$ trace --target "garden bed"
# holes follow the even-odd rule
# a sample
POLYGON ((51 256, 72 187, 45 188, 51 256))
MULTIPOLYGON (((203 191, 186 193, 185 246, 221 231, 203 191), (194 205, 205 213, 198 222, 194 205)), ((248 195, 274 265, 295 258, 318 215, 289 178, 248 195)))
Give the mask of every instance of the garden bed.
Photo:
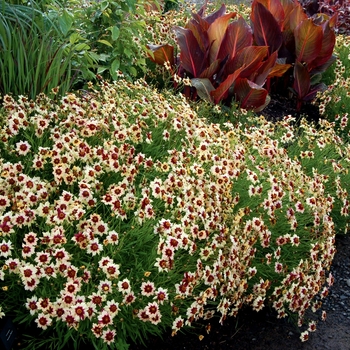
MULTIPOLYGON (((269 8, 255 0, 252 9, 234 7, 234 12, 227 13, 224 6, 206 18, 202 9, 189 24, 191 30, 180 27, 190 14, 185 8, 163 15, 156 11, 145 13, 145 7, 132 8, 139 16, 129 17, 130 8, 115 9, 116 2, 93 3, 86 8, 67 11, 51 7, 51 36, 63 31, 67 47, 75 46, 66 62, 86 64, 79 77, 89 77, 96 61, 100 60, 96 82, 86 82, 84 88, 65 93, 56 88, 31 98, 2 94, 0 114, 0 278, 1 282, 0 315, 10 317, 18 327, 20 348, 94 348, 139 349, 143 341, 147 347, 167 347, 220 348, 263 346, 271 348, 289 339, 295 348, 313 336, 321 318, 327 326, 327 310, 332 321, 336 311, 347 306, 349 279, 348 237, 341 236, 349 231, 349 164, 349 39, 334 34, 335 17, 308 18, 297 3, 269 8), (81 36, 71 33, 73 12, 78 19, 81 36), (174 25, 181 53, 177 58, 173 32, 174 25), (275 20, 270 10, 286 18, 285 25, 275 20), (93 32, 95 42, 88 45, 84 36, 93 32), (99 23, 109 29, 99 37, 99 23), (155 43, 147 46, 149 61, 145 60, 146 41, 155 43), (106 47, 114 47, 111 55, 104 54, 106 47), (295 26, 292 36, 281 35, 295 26), (165 38, 171 40, 171 45, 162 44, 165 38), (293 38, 295 45, 282 41, 293 38), (279 60, 280 54, 286 54, 285 61, 279 60), (254 25, 248 26, 249 15, 254 25), (334 68, 325 70, 334 61, 334 68), (135 56, 130 66, 132 51, 135 56)), ((334 319, 337 326, 349 321, 349 313, 345 310, 334 319)), ((322 341, 333 336, 325 331, 320 334, 322 341)), ((341 347, 349 339, 343 332, 341 347)))

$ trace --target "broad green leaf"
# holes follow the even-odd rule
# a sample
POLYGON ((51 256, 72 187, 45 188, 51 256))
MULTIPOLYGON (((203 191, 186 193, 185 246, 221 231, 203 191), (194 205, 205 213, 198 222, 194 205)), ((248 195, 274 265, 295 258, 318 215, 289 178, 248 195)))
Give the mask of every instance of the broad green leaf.
POLYGON ((80 34, 76 33, 72 33, 69 38, 70 43, 73 44, 74 44, 81 39, 81 38, 80 34))
POLYGON ((79 52, 82 51, 91 49, 90 48, 90 46, 84 43, 80 43, 76 45, 75 45, 74 49, 79 52))
POLYGON ((101 11, 105 11, 106 9, 106 7, 107 9, 109 5, 109 1, 105 0, 107 1, 102 1, 100 5, 100 7, 101 11))
POLYGON ((72 28, 73 20, 72 16, 66 11, 68 10, 63 10, 63 14, 58 19, 59 26, 63 35, 66 36, 71 29, 72 28))
POLYGON ((119 38, 120 30, 117 26, 113 26, 111 29, 112 36, 112 40, 114 41, 118 39, 119 38))
POLYGON ((108 60, 110 58, 110 54, 103 54, 105 53, 97 54, 97 52, 94 56, 94 53, 91 52, 93 58, 97 58, 96 59, 104 62, 108 60))
POLYGON ((105 45, 113 48, 112 44, 106 40, 102 39, 100 40, 98 40, 98 42, 105 45))
POLYGON ((131 66, 129 66, 129 71, 132 76, 136 76, 137 75, 137 71, 135 67, 131 66))
POLYGON ((100 74, 101 74, 107 70, 107 67, 103 66, 99 66, 97 69, 97 73, 100 74))
POLYGON ((114 59, 111 65, 111 69, 113 72, 117 72, 119 70, 120 64, 120 60, 118 59, 114 59))

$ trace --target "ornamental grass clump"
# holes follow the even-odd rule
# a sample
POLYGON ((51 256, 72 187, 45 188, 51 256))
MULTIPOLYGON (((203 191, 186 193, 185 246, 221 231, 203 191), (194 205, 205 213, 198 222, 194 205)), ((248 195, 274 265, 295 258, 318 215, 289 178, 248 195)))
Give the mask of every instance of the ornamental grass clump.
POLYGON ((349 213, 348 183, 349 147, 340 137, 335 138, 331 126, 325 124, 316 129, 303 122, 296 132, 293 118, 289 116, 276 125, 259 118, 252 125, 214 124, 199 117, 183 96, 157 92, 141 81, 134 83, 121 80, 111 84, 104 81, 80 95, 71 93, 56 102, 41 94, 34 102, 22 97, 16 100, 6 94, 1 112, 0 150, 0 257, 1 309, 5 315, 14 317, 16 322, 36 325, 46 336, 26 339, 28 349, 37 346, 63 348, 73 339, 75 348, 85 341, 99 349, 115 348, 124 349, 130 341, 142 342, 150 334, 159 335, 166 330, 174 335, 201 319, 215 319, 222 324, 228 316, 235 316, 244 305, 258 311, 270 304, 281 318, 294 313, 302 330, 302 340, 307 340, 308 332, 315 330, 315 319, 305 319, 305 312, 310 308, 316 312, 334 279, 328 272, 335 252, 335 227, 345 230, 349 213))
POLYGON ((61 37, 57 28, 54 22, 45 12, 40 9, 40 5, 33 1, 26 5, 18 5, 2 1, 0 3, 1 12, 0 15, 0 94, 27 95, 32 98, 41 93, 48 93, 54 88, 58 86, 61 93, 64 94, 72 87, 75 75, 71 62, 73 55, 72 49, 68 47, 68 43, 61 37))

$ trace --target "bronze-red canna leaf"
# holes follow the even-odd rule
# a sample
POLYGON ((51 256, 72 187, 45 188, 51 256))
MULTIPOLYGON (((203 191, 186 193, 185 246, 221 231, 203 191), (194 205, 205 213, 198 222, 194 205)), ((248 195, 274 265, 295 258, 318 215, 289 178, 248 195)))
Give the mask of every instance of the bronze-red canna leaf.
POLYGON ((282 4, 280 0, 254 0, 254 2, 258 2, 262 4, 265 8, 269 10, 269 11, 273 16, 279 25, 281 27, 284 20, 285 16, 284 10, 282 4))
POLYGON ((264 59, 268 56, 268 46, 248 46, 239 51, 232 61, 232 62, 227 64, 227 67, 233 69, 230 73, 240 68, 240 77, 242 78, 244 77, 249 78, 253 74, 260 68, 262 64, 264 59))
POLYGON ((300 23, 308 19, 308 17, 299 3, 297 3, 297 4, 294 8, 286 18, 284 24, 284 28, 285 30, 289 29, 293 31, 300 23))
POLYGON ((262 87, 265 83, 267 78, 268 78, 271 71, 275 65, 277 60, 278 52, 276 51, 270 55, 267 60, 263 62, 261 66, 257 70, 254 76, 254 80, 252 77, 251 79, 253 82, 262 87))
POLYGON ((199 97, 204 100, 206 100, 213 103, 213 99, 210 93, 215 89, 209 79, 205 78, 192 78, 191 81, 192 86, 195 87, 199 97))
POLYGON ((278 77, 282 77, 292 66, 291 64, 282 63, 276 62, 276 63, 269 73, 268 78, 278 77))
POLYGON ((180 58, 181 64, 184 70, 188 72, 192 77, 198 77, 205 68, 206 64, 205 60, 203 59, 205 54, 201 49, 196 39, 191 30, 187 29, 177 26, 173 27, 177 37, 178 44, 180 48, 180 58))
POLYGON ((226 33, 227 28, 229 24, 230 19, 233 19, 236 15, 236 13, 231 12, 220 17, 215 20, 210 26, 207 31, 208 35, 209 42, 210 48, 210 63, 214 62, 218 57, 219 52, 221 45, 226 33))
POLYGON ((316 68, 316 67, 320 67, 327 63, 331 59, 333 52, 336 40, 336 37, 333 29, 331 29, 329 25, 329 21, 327 21, 321 25, 323 30, 323 34, 321 50, 320 51, 316 58, 311 62, 308 64, 309 71, 316 68))
POLYGON ((257 45, 262 46, 269 46, 269 53, 271 54, 275 51, 279 50, 283 42, 282 33, 279 25, 269 10, 266 9, 262 4, 258 2, 254 2, 252 6, 251 20, 253 27, 253 31, 254 39, 257 45))
POLYGON ((241 69, 237 69, 234 73, 228 75, 226 78, 215 90, 211 91, 210 95, 211 95, 213 99, 215 104, 217 104, 228 96, 229 92, 229 90, 232 86, 239 75, 241 71, 241 69))
MULTIPOLYGON (((220 8, 216 11, 212 13, 205 17, 204 17, 205 21, 206 21, 210 24, 211 24, 218 18, 222 17, 226 12, 226 7, 223 3, 220 8)), ((204 15, 204 13, 202 14, 204 15)))
POLYGON ((303 99, 308 93, 310 89, 311 84, 310 83, 310 76, 307 67, 305 66, 301 63, 297 61, 295 64, 294 69, 294 79, 293 88, 295 91, 299 100, 303 100, 303 99))
POLYGON ((185 28, 191 30, 197 41, 202 51, 204 52, 208 49, 209 45, 209 41, 207 31, 208 27, 209 29, 209 24, 203 20, 199 17, 200 21, 192 20, 188 22, 185 28))
POLYGON ((257 112, 260 111, 266 107, 270 100, 267 90, 261 87, 245 78, 237 78, 234 88, 234 92, 236 96, 236 98, 240 103, 241 108, 248 109, 252 109, 257 112))
POLYGON ((199 78, 212 78, 214 74, 216 74, 218 70, 220 67, 221 60, 219 59, 215 61, 210 65, 210 66, 203 70, 201 74, 200 73, 199 78))
POLYGON ((252 45, 253 41, 253 36, 251 27, 247 24, 245 20, 240 16, 237 20, 229 24, 227 28, 226 33, 219 50, 218 58, 231 60, 237 53, 239 51, 245 47, 252 45))
POLYGON ((165 62, 169 62, 172 65, 174 65, 174 49, 172 45, 166 44, 162 44, 164 45, 147 45, 147 48, 152 52, 153 56, 149 53, 149 58, 154 62, 157 64, 164 65, 165 62))
POLYGON ((295 47, 297 60, 300 62, 310 63, 319 55, 322 47, 323 32, 322 27, 315 24, 311 18, 302 22, 296 27, 294 31, 295 39, 295 47))

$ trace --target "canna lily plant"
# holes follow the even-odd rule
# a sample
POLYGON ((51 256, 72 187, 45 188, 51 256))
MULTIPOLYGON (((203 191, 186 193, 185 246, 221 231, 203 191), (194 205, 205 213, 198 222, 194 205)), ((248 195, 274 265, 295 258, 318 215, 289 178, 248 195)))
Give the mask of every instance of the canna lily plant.
POLYGON ((226 8, 223 4, 220 9, 205 17, 206 4, 198 12, 192 14, 192 18, 184 28, 179 26, 174 27, 180 51, 179 57, 174 57, 174 47, 168 44, 158 45, 148 45, 151 52, 151 58, 155 63, 162 64, 167 63, 178 68, 177 75, 191 79, 192 90, 188 86, 185 95, 193 98, 200 97, 216 104, 221 103, 230 104, 234 99, 240 102, 242 108, 258 111, 262 110, 270 101, 268 91, 264 86, 267 79, 280 76, 289 69, 290 65, 277 63, 277 52, 270 54, 268 46, 264 45, 260 46, 254 45, 254 38, 252 30, 243 17, 234 12, 226 12, 226 8))
POLYGON ((190 79, 192 87, 185 86, 185 95, 194 99, 198 96, 216 104, 220 103, 231 104, 233 100, 238 101, 242 108, 259 111, 265 108, 270 100, 269 92, 275 90, 288 92, 291 90, 297 98, 297 111, 301 108, 302 103, 313 99, 318 91, 325 88, 324 84, 320 83, 321 75, 335 60, 333 53, 335 42, 334 26, 337 18, 322 14, 309 18, 296 0, 254 0, 250 17, 251 26, 237 12, 227 12, 224 4, 217 11, 205 16, 206 4, 197 13, 193 13, 191 18, 185 27, 175 26, 174 29, 180 51, 179 56, 174 56, 175 49, 171 44, 148 45, 151 60, 162 65, 167 63, 178 76, 190 79))
MULTIPOLYGON (((297 110, 300 110, 302 103, 314 99, 318 91, 325 89, 325 85, 320 83, 321 75, 335 60, 333 53, 335 42, 335 38, 334 27, 336 23, 336 16, 330 17, 323 14, 317 14, 312 17, 308 17, 299 2, 295 0, 254 0, 252 5, 251 20, 255 44, 260 46, 264 45, 269 47, 269 53, 278 51, 278 56, 279 60, 291 65, 291 69, 284 75, 284 81, 287 81, 287 87, 293 92, 297 99, 297 110)), ((281 78, 279 83, 275 81, 277 87, 280 92, 281 82, 281 78)))

